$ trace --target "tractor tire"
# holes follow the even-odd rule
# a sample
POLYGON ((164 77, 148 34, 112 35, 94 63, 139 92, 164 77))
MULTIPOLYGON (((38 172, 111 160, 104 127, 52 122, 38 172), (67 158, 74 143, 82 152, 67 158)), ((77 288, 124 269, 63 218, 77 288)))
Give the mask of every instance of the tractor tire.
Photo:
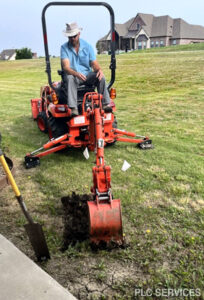
POLYGON ((37 125, 40 131, 44 133, 47 133, 48 131, 48 125, 47 116, 45 112, 46 111, 43 111, 39 113, 37 117, 37 125))
POLYGON ((48 134, 50 139, 52 138, 56 138, 62 135, 63 135, 68 132, 68 128, 65 122, 62 121, 57 119, 52 116, 51 115, 48 119, 48 134))

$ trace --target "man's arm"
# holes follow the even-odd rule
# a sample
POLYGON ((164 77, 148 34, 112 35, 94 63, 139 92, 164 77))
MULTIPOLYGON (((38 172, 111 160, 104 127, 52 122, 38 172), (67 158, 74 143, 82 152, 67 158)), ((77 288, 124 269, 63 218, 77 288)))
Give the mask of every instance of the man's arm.
POLYGON ((98 60, 95 60, 91 62, 91 66, 95 73, 96 72, 97 72, 96 76, 99 80, 100 81, 104 76, 103 72, 102 71, 98 62, 96 61, 98 60))
POLYGON ((84 81, 86 81, 86 76, 81 73, 77 72, 70 67, 70 63, 69 59, 62 59, 61 61, 63 70, 69 75, 71 75, 75 76, 84 81))

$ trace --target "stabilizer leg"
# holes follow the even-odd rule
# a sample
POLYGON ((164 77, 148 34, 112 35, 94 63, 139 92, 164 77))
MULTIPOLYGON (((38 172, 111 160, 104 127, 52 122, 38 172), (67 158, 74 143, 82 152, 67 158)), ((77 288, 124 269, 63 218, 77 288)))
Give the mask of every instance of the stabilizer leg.
POLYGON ((24 162, 26 169, 32 168, 37 166, 40 165, 40 160, 39 158, 47 155, 61 150, 66 148, 68 146, 65 144, 60 145, 60 143, 68 139, 68 134, 66 134, 64 135, 59 137, 55 139, 52 139, 40 148, 30 153, 29 153, 25 156, 25 160, 24 162), (46 150, 42 152, 41 152, 42 150, 46 150), (59 146, 56 146, 57 145, 59 146))
POLYGON ((149 137, 145 136, 138 135, 134 133, 125 131, 126 130, 122 130, 114 128, 113 129, 112 128, 113 132, 114 132, 116 141, 126 142, 130 143, 134 143, 137 144, 138 147, 143 150, 151 149, 155 148, 154 147, 152 143, 152 140, 149 139, 149 137), (130 137, 132 138, 123 137, 126 136, 130 137))

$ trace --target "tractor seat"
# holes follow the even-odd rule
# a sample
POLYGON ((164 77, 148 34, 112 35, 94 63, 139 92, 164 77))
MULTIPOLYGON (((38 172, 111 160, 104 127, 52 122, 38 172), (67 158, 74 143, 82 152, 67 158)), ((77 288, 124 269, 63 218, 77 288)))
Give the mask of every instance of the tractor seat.
MULTIPOLYGON (((66 104, 67 102, 67 86, 65 82, 66 82, 65 76, 65 72, 62 70, 58 70, 58 74, 62 77, 62 81, 58 83, 57 88, 57 92, 59 99, 60 104, 66 104)), ((95 86, 93 85, 88 85, 82 84, 77 88, 78 100, 78 104, 81 104, 83 100, 84 95, 88 92, 94 92, 95 90, 95 86)))

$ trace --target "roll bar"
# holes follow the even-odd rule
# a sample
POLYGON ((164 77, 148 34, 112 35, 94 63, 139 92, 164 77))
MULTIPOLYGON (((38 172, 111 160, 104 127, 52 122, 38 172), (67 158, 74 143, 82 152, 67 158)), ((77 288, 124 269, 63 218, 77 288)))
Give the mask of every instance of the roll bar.
POLYGON ((50 2, 43 8, 42 15, 42 27, 43 31, 44 47, 45 51, 46 69, 46 73, 47 71, 49 85, 55 90, 55 88, 52 83, 51 74, 50 58, 49 55, 48 42, 46 24, 45 13, 48 8, 48 7, 53 6, 104 6, 108 9, 110 14, 111 36, 111 61, 110 65, 111 73, 111 79, 108 85, 108 90, 112 86, 115 80, 116 59, 115 58, 115 27, 114 12, 111 6, 108 4, 104 2, 50 2))

